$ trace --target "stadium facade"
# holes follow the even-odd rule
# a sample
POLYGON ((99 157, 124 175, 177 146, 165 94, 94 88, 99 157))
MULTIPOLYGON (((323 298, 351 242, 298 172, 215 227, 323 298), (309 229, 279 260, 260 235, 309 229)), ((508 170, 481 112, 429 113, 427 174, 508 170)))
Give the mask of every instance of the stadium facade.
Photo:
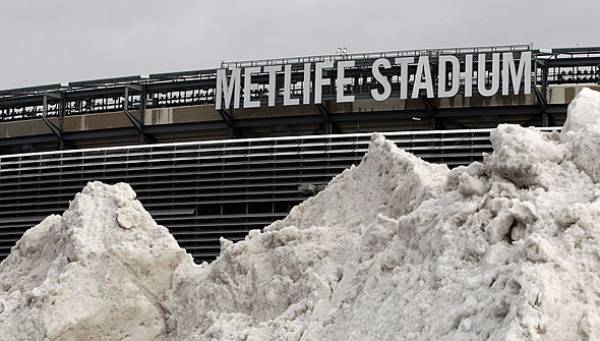
POLYGON ((563 123, 568 103, 582 87, 600 88, 600 48, 567 48, 540 50, 527 45, 344 54, 221 63, 221 68, 75 82, 0 91, 0 254, 5 255, 25 230, 49 214, 64 211, 70 198, 88 181, 129 182, 158 222, 170 228, 178 241, 200 260, 213 258, 219 251, 219 236, 240 240, 251 228, 258 228, 286 215, 291 207, 316 192, 336 174, 360 160, 366 149, 371 131, 386 132, 395 142, 425 159, 454 166, 481 159, 483 153, 490 150, 489 129, 500 123, 512 123, 549 129, 563 123))

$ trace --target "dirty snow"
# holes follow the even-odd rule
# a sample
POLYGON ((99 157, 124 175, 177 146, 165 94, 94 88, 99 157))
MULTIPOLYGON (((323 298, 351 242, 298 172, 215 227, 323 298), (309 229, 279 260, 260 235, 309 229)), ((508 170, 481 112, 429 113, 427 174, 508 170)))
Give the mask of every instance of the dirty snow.
POLYGON ((63 216, 50 216, 25 234, 0 267, 0 340, 11 340, 493 340, 600 340, 600 119, 600 93, 584 89, 569 107, 569 117, 561 133, 546 133, 511 125, 500 125, 491 135, 494 152, 479 163, 453 169, 428 163, 400 149, 376 133, 362 163, 335 177, 324 191, 294 208, 288 217, 259 231, 251 231, 245 240, 234 244, 222 239, 222 254, 214 263, 195 265, 164 227, 158 226, 135 198, 135 194, 126 183, 112 186, 93 181, 77 195, 63 216))

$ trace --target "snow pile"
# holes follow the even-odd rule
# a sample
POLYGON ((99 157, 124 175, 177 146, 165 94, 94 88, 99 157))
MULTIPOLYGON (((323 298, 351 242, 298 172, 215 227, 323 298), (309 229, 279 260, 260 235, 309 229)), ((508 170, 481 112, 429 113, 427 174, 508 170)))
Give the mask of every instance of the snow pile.
MULTIPOLYGON (((223 239, 221 257, 209 265, 197 266, 184 265, 177 272, 173 290, 167 305, 172 313, 171 326, 177 340, 300 340, 312 324, 316 328, 331 313, 330 300, 337 289, 342 297, 348 294, 347 290, 361 290, 362 283, 351 283, 350 289, 340 284, 342 278, 351 280, 356 267, 363 263, 358 252, 363 242, 370 242, 369 249, 384 246, 393 231, 374 231, 369 225, 387 219, 378 218, 378 214, 403 215, 442 190, 448 173, 447 166, 429 164, 395 147, 392 143, 377 135, 361 165, 344 172, 333 180, 324 191, 295 208, 285 220, 277 222, 266 228, 264 233, 252 230, 245 241, 235 244, 223 239)), ((313 335, 303 340, 334 340, 313 335)), ((383 224, 391 228, 392 221, 383 224)), ((365 259, 364 264, 372 262, 365 259)))
POLYGON ((133 190, 126 184, 109 186, 97 182, 88 184, 77 196, 63 216, 51 216, 26 232, 0 267, 0 308, 4 309, 0 316, 0 340, 162 340, 167 332, 166 316, 168 312, 164 305, 175 267, 189 257, 177 244, 166 228, 158 226, 135 198, 133 190))
POLYGON ((584 89, 570 105, 569 110, 569 114, 561 134, 561 141, 569 146, 572 161, 582 170, 586 172, 595 182, 600 182, 600 163, 598 159, 600 155, 600 119, 598 116, 600 112, 600 92, 584 89))
POLYGON ((446 166, 429 164, 399 149, 380 135, 375 135, 363 162, 335 177, 325 190, 293 209, 289 216, 235 244, 222 239, 222 255, 211 264, 194 265, 164 228, 156 225, 139 204, 129 186, 92 183, 79 194, 63 217, 53 216, 27 232, 0 268, 0 339, 5 340, 121 340, 596 340, 600 339, 600 118, 600 93, 584 89, 569 107, 569 116, 562 133, 544 133, 516 126, 500 125, 491 135, 494 152, 481 162, 450 170, 446 166))

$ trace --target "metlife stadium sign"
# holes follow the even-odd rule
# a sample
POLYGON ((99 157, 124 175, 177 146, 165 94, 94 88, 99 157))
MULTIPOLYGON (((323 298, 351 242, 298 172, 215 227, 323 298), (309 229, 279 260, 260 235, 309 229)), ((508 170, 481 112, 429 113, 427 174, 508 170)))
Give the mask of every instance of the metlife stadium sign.
MULTIPOLYGON (((471 97, 476 93, 487 98, 498 94, 509 95, 532 94, 532 51, 451 55, 446 53, 435 56, 424 55, 415 57, 381 58, 370 61, 369 83, 372 87, 370 93, 372 100, 380 102, 393 98, 405 99, 430 98, 447 98, 456 96, 460 93, 463 97, 471 97)), ((279 103, 285 106, 319 104, 323 102, 323 88, 334 88, 334 100, 339 103, 346 103, 356 101, 352 90, 358 79, 349 75, 358 61, 341 59, 298 64, 287 64, 223 68, 217 70, 216 101, 216 110, 235 108, 256 108, 266 105, 272 107, 279 103), (256 94, 259 89, 266 95, 266 100, 261 100, 256 94), (298 80, 298 73, 302 79, 298 80)))

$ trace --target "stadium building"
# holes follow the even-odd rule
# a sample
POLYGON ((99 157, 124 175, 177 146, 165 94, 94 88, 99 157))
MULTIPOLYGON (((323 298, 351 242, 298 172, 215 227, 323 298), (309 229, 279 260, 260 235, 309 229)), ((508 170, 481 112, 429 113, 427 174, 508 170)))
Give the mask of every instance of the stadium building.
POLYGON ((335 175, 363 158, 372 131, 383 132, 400 146, 429 161, 456 166, 478 160, 490 149, 489 130, 503 122, 550 129, 563 124, 568 104, 582 87, 600 88, 600 48, 535 49, 526 45, 327 55, 248 61, 226 62, 213 69, 74 82, 0 91, 0 256, 4 258, 24 231, 51 213, 62 213, 75 193, 92 179, 109 183, 128 182, 157 221, 168 227, 178 240, 198 261, 212 259, 219 253, 219 237, 240 241, 250 229, 260 228, 287 215, 291 207, 320 190, 335 175))

